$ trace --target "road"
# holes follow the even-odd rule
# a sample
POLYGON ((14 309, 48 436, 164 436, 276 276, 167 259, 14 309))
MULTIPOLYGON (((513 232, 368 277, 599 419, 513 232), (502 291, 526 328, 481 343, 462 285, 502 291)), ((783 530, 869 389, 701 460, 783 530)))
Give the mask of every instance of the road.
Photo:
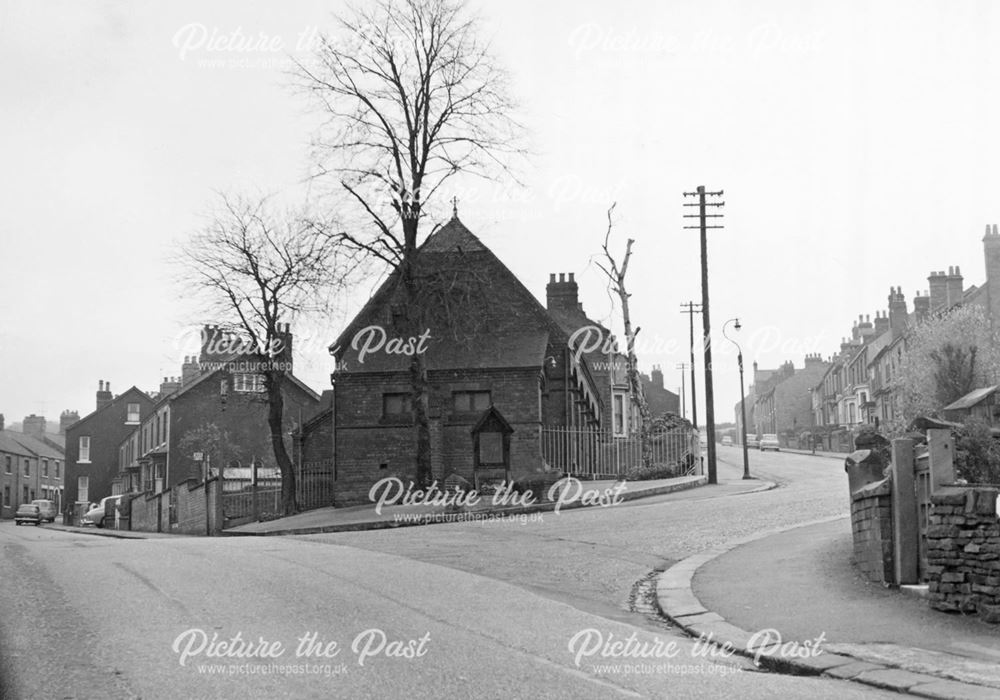
POLYGON ((656 570, 711 545, 758 531, 846 512, 843 469, 839 461, 791 455, 753 455, 753 471, 780 481, 779 489, 740 494, 758 483, 740 481, 736 450, 721 449, 720 485, 607 508, 544 514, 543 521, 482 525, 467 523, 292 538, 162 538, 122 540, 0 522, 0 685, 4 697, 211 698, 283 697, 588 698, 627 697, 686 698, 822 698, 889 697, 887 693, 840 681, 759 673, 742 660, 713 658, 651 614, 643 581, 656 570), (622 649, 648 654, 645 658, 622 658, 622 649))

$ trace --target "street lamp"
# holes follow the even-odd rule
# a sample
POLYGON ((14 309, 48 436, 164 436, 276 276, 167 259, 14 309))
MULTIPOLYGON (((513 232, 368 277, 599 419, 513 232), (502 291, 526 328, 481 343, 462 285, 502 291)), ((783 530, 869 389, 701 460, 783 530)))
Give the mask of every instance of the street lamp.
POLYGON ((726 328, 730 323, 734 323, 735 330, 739 331, 741 327, 738 317, 725 322, 722 329, 724 337, 735 345, 738 351, 738 363, 740 379, 740 392, 741 430, 742 434, 741 438, 743 454, 743 462, 744 470, 743 479, 751 479, 749 471, 747 439, 746 440, 745 405, 744 383, 743 370, 743 359, 742 350, 738 343, 726 334, 726 328))

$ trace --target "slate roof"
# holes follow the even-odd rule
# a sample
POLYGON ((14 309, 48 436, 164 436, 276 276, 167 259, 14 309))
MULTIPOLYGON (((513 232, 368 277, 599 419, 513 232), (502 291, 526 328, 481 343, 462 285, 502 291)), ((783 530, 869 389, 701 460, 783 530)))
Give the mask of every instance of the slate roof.
POLYGON ((34 437, 34 436, 21 433, 11 433, 12 439, 19 443, 28 450, 39 457, 60 460, 64 459, 64 452, 56 448, 48 443, 34 437))
POLYGON ((2 430, 0 433, 0 452, 14 454, 29 457, 33 456, 31 451, 26 448, 18 441, 13 436, 15 431, 2 430))
MULTIPOLYGON (((424 345, 427 370, 479 368, 526 368, 543 366, 549 343, 565 344, 568 334, 516 277, 456 216, 450 221, 431 234, 419 249, 414 263, 418 275, 451 269, 476 271, 491 284, 491 294, 485 295, 485 308, 476 308, 472 311, 487 324, 465 337, 454 328, 427 328, 430 334, 424 345)), ((388 338, 395 337, 386 311, 396 299, 402 300, 398 271, 393 271, 330 347, 340 366, 351 372, 396 372, 408 368, 409 356, 379 352, 360 357, 363 338, 356 347, 351 347, 359 332, 372 325, 384 328, 388 338)))

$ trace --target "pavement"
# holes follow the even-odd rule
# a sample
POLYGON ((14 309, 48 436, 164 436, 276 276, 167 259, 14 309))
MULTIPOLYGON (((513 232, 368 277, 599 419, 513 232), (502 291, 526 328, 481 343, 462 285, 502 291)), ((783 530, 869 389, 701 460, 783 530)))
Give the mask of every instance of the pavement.
POLYGON ((539 493, 537 502, 526 504, 495 504, 492 497, 483 495, 478 503, 459 507, 423 505, 386 505, 377 511, 374 503, 350 507, 322 508, 271 521, 255 522, 224 530, 223 536, 299 535, 370 530, 466 521, 526 517, 533 513, 557 511, 586 507, 598 508, 620 502, 666 494, 698 487, 707 483, 707 475, 644 481, 587 480, 571 482, 555 501, 545 501, 539 493))
POLYGON ((840 516, 779 531, 766 532, 688 557, 659 575, 656 598, 662 613, 693 637, 700 637, 754 659, 760 666, 787 673, 835 677, 921 697, 942 698, 1000 698, 1000 626, 988 625, 975 618, 932 611, 924 600, 862 579, 851 565, 852 546, 850 517, 840 516))

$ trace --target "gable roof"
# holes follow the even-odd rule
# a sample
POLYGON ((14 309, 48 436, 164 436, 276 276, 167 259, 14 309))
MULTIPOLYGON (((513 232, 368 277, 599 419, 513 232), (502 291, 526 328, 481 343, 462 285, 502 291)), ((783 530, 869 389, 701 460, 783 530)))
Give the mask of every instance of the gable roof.
MULTIPOLYGON (((500 314, 500 320, 490 316, 490 324, 472 337, 461 339, 445 336, 455 328, 439 330, 427 329, 430 333, 424 346, 426 350, 426 365, 429 370, 461 368, 519 368, 540 367, 544 362, 548 345, 554 342, 565 344, 569 339, 566 332, 522 283, 456 216, 425 239, 417 253, 414 265, 423 271, 438 271, 453 263, 457 269, 475 269, 499 288, 500 293, 489 296, 488 303, 512 309, 509 315, 500 314), (526 313, 519 315, 513 311, 515 307, 526 313)), ((343 368, 348 351, 360 349, 352 346, 359 332, 370 326, 385 327, 378 315, 400 295, 400 271, 396 269, 391 272, 360 311, 330 346, 331 352, 343 368)), ((380 353, 360 357, 351 363, 354 371, 399 371, 409 356, 380 353)), ((485 319, 488 309, 476 309, 485 319)))
POLYGON ((66 427, 66 431, 74 429, 89 421, 99 414, 105 411, 122 400, 132 395, 137 394, 137 398, 143 398, 152 404, 152 399, 144 392, 133 385, 129 389, 115 397, 107 404, 93 411, 82 418, 66 427))

